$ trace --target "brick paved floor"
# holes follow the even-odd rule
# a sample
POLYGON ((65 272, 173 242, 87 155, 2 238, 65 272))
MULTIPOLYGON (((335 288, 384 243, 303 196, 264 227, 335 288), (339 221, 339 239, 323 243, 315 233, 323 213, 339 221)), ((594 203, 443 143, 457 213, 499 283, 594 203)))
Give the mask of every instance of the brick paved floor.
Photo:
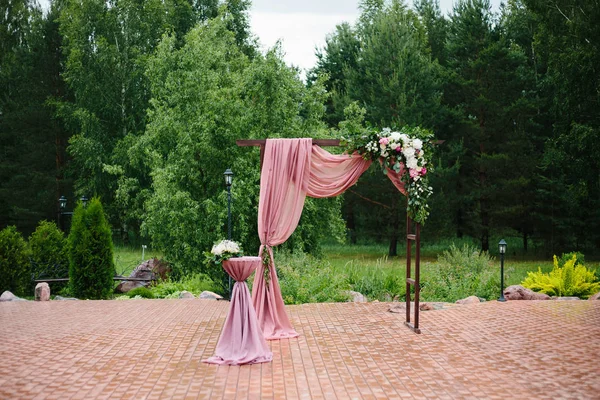
POLYGON ((291 320, 301 336, 297 339, 270 342, 274 355, 273 363, 236 367, 208 365, 200 360, 212 356, 229 303, 204 300, 132 300, 128 301, 69 301, 0 303, 0 399, 51 399, 266 398, 365 399, 388 398, 491 399, 518 398, 525 399, 600 398, 600 301, 489 302, 421 313, 422 335, 416 335, 403 326, 404 315, 387 313, 388 304, 314 304, 288 307, 291 320))

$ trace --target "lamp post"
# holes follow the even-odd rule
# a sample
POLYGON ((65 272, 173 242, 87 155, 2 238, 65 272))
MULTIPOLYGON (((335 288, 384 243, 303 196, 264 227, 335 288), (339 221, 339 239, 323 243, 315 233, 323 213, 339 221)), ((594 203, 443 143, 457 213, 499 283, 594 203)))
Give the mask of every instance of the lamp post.
MULTIPOLYGON (((62 217, 66 215, 72 216, 74 212, 70 211, 68 212, 66 211, 67 203, 67 199, 64 195, 60 195, 62 196, 58 199, 59 207, 58 219, 60 229, 64 231, 65 231, 64 226, 63 219, 62 217)), ((80 199, 85 209, 86 206, 87 208, 88 199, 84 194, 80 199)))
MULTIPOLYGON (((228 201, 228 237, 227 235, 228 240, 232 240, 231 217, 231 187, 234 175, 232 171, 228 168, 224 173, 225 182, 227 191, 228 201)), ((231 276, 229 276, 229 297, 231 300, 231 276)))
POLYGON ((506 300, 503 295, 504 283, 504 255, 506 251, 507 247, 507 244, 503 238, 499 243, 499 250, 501 261, 501 289, 500 296, 498 300, 498 301, 503 302, 507 301, 506 300))

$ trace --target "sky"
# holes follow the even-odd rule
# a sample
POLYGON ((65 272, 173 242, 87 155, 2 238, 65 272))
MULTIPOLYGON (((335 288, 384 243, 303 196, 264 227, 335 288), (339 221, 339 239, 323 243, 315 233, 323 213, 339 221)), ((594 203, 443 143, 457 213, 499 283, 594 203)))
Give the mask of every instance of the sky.
MULTIPOLYGON (((336 25, 345 21, 353 24, 359 15, 358 0, 253 0, 250 12, 251 29, 258 38, 263 50, 273 47, 277 40, 281 40, 285 60, 287 64, 300 67, 304 72, 314 66, 316 62, 315 49, 324 47, 326 35, 334 32, 336 25)), ((451 10, 455 0, 440 0, 440 7, 444 13, 448 14, 451 10)), ((490 0, 493 10, 498 11, 501 0, 490 0)), ((48 0, 39 0, 43 7, 47 7, 48 0)))

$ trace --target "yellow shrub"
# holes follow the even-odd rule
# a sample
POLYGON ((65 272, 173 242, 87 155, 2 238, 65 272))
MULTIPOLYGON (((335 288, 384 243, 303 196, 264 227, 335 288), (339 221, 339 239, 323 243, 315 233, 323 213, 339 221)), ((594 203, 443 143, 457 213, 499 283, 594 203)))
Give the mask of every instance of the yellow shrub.
POLYGON ((558 265, 558 261, 555 254, 553 270, 549 273, 543 273, 539 267, 537 272, 529 272, 526 278, 521 285, 537 292, 542 292, 552 296, 576 296, 582 298, 586 298, 600 290, 600 282, 595 282, 596 278, 594 272, 582 265, 576 265, 577 259, 575 255, 561 267, 558 265))

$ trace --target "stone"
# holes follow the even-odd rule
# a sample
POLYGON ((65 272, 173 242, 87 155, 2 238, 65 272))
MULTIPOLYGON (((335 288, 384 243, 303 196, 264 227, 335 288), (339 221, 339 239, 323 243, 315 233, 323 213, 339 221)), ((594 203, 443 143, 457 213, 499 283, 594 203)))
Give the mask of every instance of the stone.
POLYGON ((538 293, 531 290, 520 285, 513 285, 504 289, 503 295, 506 300, 548 300, 551 298, 546 294, 542 293, 538 293))
POLYGON ((180 291, 179 298, 182 299, 193 299, 195 298, 193 294, 187 291, 182 291, 181 293, 180 291))
POLYGON ((362 303, 368 302, 368 301, 367 297, 360 293, 355 291, 345 291, 345 294, 349 296, 351 298, 347 301, 349 302, 353 302, 362 303))
POLYGON ((564 297, 559 297, 553 298, 554 300, 561 301, 579 300, 581 299, 578 297, 570 296, 566 296, 564 297))
POLYGON ((150 286, 153 280, 165 280, 170 270, 169 265, 163 260, 161 260, 154 258, 143 262, 132 271, 129 276, 130 278, 147 279, 147 281, 123 281, 115 288, 115 292, 120 293, 125 293, 138 287, 146 287, 150 286))
POLYGON ((7 290, 8 291, 4 291, 0 297, 0 301, 4 302, 5 301, 17 301, 20 299, 11 292, 7 290))
POLYGON ((600 300, 600 292, 597 293, 589 297, 588 300, 600 300))
POLYGON ((56 295, 54 299, 55 300, 61 301, 74 300, 79 300, 79 299, 71 297, 63 297, 59 295, 56 295))
POLYGON ((481 302, 478 296, 470 296, 466 298, 459 300, 456 301, 456 304, 474 304, 479 303, 481 302))
POLYGON ((434 305, 430 303, 420 303, 419 308, 421 311, 425 311, 434 310, 434 305))
POLYGON ((41 282, 36 285, 35 290, 35 301, 49 301, 50 299, 50 288, 47 282, 41 282))
MULTIPOLYGON (((419 304, 419 308, 421 311, 440 310, 447 308, 448 303, 438 302, 424 302, 419 304)), ((406 313, 406 302, 394 304, 388 308, 388 312, 397 313, 406 313)), ((414 302, 411 302, 411 315, 414 311, 414 302)))
POLYGON ((199 296, 200 299, 215 300, 221 300, 224 298, 218 294, 215 293, 210 291, 203 291, 199 296))

